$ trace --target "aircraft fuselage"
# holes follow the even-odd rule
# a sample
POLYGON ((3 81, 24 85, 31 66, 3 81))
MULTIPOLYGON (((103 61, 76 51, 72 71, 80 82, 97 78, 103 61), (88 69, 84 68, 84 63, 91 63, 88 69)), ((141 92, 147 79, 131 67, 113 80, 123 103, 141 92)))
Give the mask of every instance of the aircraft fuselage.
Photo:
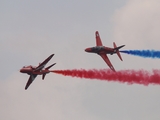
POLYGON ((43 69, 39 71, 34 71, 36 67, 30 66, 26 66, 28 67, 24 67, 21 69, 20 70, 21 73, 25 73, 30 75, 33 74, 40 75, 49 73, 51 71, 43 69))
POLYGON ((47 74, 51 72, 49 69, 57 63, 55 63, 53 64, 45 68, 44 69, 45 66, 54 55, 55 54, 51 54, 50 56, 41 63, 40 62, 38 66, 34 66, 28 65, 30 66, 25 66, 22 68, 20 70, 21 73, 25 73, 29 75, 30 75, 30 76, 26 84, 25 89, 26 91, 30 85, 35 79, 37 76, 38 75, 42 75, 42 79, 43 81, 46 75, 47 74))
POLYGON ((103 53, 108 54, 112 54, 117 53, 115 52, 117 51, 112 48, 107 47, 103 46, 96 46, 94 47, 86 48, 85 51, 91 53, 95 53, 99 54, 103 53))

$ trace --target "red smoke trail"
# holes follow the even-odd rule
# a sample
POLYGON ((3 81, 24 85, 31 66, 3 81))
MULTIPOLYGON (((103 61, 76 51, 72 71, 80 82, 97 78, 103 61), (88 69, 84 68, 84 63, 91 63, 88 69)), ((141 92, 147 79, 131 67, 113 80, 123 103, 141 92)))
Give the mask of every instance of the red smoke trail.
POLYGON ((143 70, 123 70, 115 72, 112 71, 108 69, 104 69, 98 70, 94 69, 88 70, 82 69, 76 70, 78 69, 75 69, 71 70, 57 70, 51 71, 58 74, 61 74, 65 76, 69 76, 82 78, 95 79, 103 80, 108 81, 116 81, 124 83, 132 84, 134 83, 146 85, 151 84, 160 84, 160 70, 152 70, 151 72, 143 70))

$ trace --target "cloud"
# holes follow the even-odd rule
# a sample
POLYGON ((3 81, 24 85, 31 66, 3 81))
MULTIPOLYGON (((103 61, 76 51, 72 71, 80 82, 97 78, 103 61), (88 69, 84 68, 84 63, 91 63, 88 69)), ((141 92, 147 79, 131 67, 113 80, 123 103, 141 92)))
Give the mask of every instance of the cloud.
MULTIPOLYGON (((103 9, 95 4, 93 9, 92 6, 89 2, 84 11, 89 8, 89 11, 94 13, 93 15, 81 12, 82 7, 77 4, 81 14, 77 14, 77 11, 74 11, 73 8, 68 11, 68 3, 66 9, 62 9, 62 5, 58 10, 50 4, 49 10, 48 7, 48 3, 45 2, 45 7, 43 3, 36 11, 38 13, 38 17, 34 14, 25 14, 19 10, 21 7, 16 6, 14 11, 16 15, 10 16, 11 12, 8 14, 4 14, 3 20, 5 24, 3 26, 2 32, 4 33, 1 39, 3 40, 1 49, 5 55, 8 53, 12 54, 12 57, 6 58, 4 64, 6 68, 5 72, 9 77, 0 80, 0 94, 1 98, 0 109, 1 114, 0 119, 10 119, 14 120, 21 119, 25 120, 32 119, 37 119, 42 120, 46 119, 71 120, 80 120, 84 119, 99 120, 99 119, 106 120, 107 118, 112 120, 123 119, 137 120, 148 119, 158 119, 160 109, 158 106, 160 100, 159 93, 159 86, 153 86, 129 85, 110 82, 94 81, 66 77, 54 74, 48 74, 43 82, 40 75, 36 79, 26 92, 24 88, 29 76, 17 72, 13 72, 17 66, 28 64, 36 65, 41 62, 53 52, 55 55, 48 65, 51 63, 57 62, 56 66, 52 69, 85 68, 104 68, 106 66, 102 59, 95 55, 89 55, 84 52, 84 48, 90 45, 95 45, 95 41, 94 32, 96 27, 100 32, 105 46, 105 35, 106 31, 110 30, 106 21, 108 8, 104 4, 103 9), (8 70, 13 69, 12 74, 8 74, 8 70), (6 64, 7 60, 12 63, 10 65, 6 64), (80 18, 73 18, 75 14, 80 18), (7 18, 10 22, 5 22, 7 18), (9 19, 4 16, 8 15, 9 19), (88 15, 87 18, 83 14, 88 15), (98 7, 100 9, 94 9, 98 7), (95 16, 95 10, 97 14, 95 16)), ((159 33, 160 29, 159 22, 159 1, 154 0, 150 1, 144 0, 129 0, 122 8, 118 9, 113 16, 113 34, 111 31, 114 41, 118 44, 126 44, 125 49, 146 49, 150 48, 159 49, 159 33)), ((124 62, 117 62, 119 57, 115 56, 110 57, 116 69, 135 69, 143 68, 145 69, 158 68, 159 60, 153 60, 123 55, 124 62)), ((26 7, 25 10, 31 12, 35 9, 36 2, 32 6, 26 7)), ((83 5, 86 2, 82 1, 83 5)), ((108 4, 110 8, 113 7, 108 4)), ((107 43, 111 41, 108 40, 107 43)))
POLYGON ((160 17, 160 4, 158 0, 130 0, 124 7, 116 11, 114 16, 113 17, 113 22, 114 26, 113 30, 114 40, 123 42, 127 45, 126 48, 136 49, 141 49, 145 48, 145 49, 149 48, 150 49, 154 48, 155 49, 159 49, 159 45, 160 33, 159 35, 160 27, 160 23, 159 25, 160 17))
MULTIPOLYGON (((159 50, 159 46, 160 42, 159 43, 160 35, 159 33, 160 29, 160 23, 159 25, 160 17, 160 7, 159 9, 160 4, 158 0, 129 0, 126 4, 126 5, 121 8, 116 10, 115 13, 112 18, 113 22, 113 31, 112 36, 113 34, 113 40, 118 44, 123 44, 127 45, 122 49, 130 50, 134 49, 132 50, 139 49, 137 50, 152 49, 159 50)), ((158 59, 150 60, 152 59, 144 59, 133 56, 129 56, 124 54, 122 56, 124 60, 124 62, 120 65, 126 67, 126 69, 131 68, 138 69, 142 68, 145 69, 160 68, 156 65, 160 63, 158 59)))
POLYGON ((55 76, 57 75, 50 73, 53 75, 47 75, 45 80, 44 81, 39 77, 36 78, 36 79, 31 85, 28 90, 24 90, 24 87, 26 83, 29 76, 27 75, 17 73, 13 73, 10 77, 5 80, 1 80, 0 83, 0 92, 1 100, 0 104, 1 108, 0 110, 1 114, 0 119, 10 119, 14 120, 21 119, 25 120, 32 119, 37 119, 41 120, 48 119, 56 119, 61 120, 68 119, 66 120, 75 119, 93 119, 92 116, 87 113, 85 109, 85 106, 82 105, 82 94, 81 90, 84 88, 77 89, 79 85, 79 82, 72 79, 73 80, 67 80, 67 81, 60 76, 55 76))

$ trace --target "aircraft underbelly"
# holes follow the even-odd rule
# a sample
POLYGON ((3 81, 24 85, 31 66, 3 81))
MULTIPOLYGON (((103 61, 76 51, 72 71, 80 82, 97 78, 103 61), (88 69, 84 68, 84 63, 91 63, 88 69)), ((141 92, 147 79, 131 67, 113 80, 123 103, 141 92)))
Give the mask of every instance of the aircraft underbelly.
POLYGON ((42 75, 42 74, 46 74, 50 72, 49 70, 40 70, 42 71, 38 71, 34 72, 33 70, 33 74, 42 75))
POLYGON ((110 54, 114 52, 111 50, 102 50, 98 52, 100 53, 98 54, 110 54))

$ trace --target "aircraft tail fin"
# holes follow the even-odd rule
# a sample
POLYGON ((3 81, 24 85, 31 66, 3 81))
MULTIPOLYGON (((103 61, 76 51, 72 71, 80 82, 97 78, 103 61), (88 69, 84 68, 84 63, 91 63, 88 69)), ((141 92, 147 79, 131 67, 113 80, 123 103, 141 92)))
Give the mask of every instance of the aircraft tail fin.
POLYGON ((116 52, 121 61, 123 61, 119 51, 119 49, 125 46, 126 45, 124 45, 117 47, 115 43, 116 42, 113 42, 114 50, 116 50, 116 52))
MULTIPOLYGON (((51 65, 46 68, 45 69, 45 70, 49 70, 50 68, 56 64, 57 63, 55 63, 51 65)), ((46 75, 46 74, 45 72, 42 76, 43 81, 44 79, 46 75)))
POLYGON ((48 70, 53 66, 57 63, 55 63, 51 65, 44 69, 48 70))

